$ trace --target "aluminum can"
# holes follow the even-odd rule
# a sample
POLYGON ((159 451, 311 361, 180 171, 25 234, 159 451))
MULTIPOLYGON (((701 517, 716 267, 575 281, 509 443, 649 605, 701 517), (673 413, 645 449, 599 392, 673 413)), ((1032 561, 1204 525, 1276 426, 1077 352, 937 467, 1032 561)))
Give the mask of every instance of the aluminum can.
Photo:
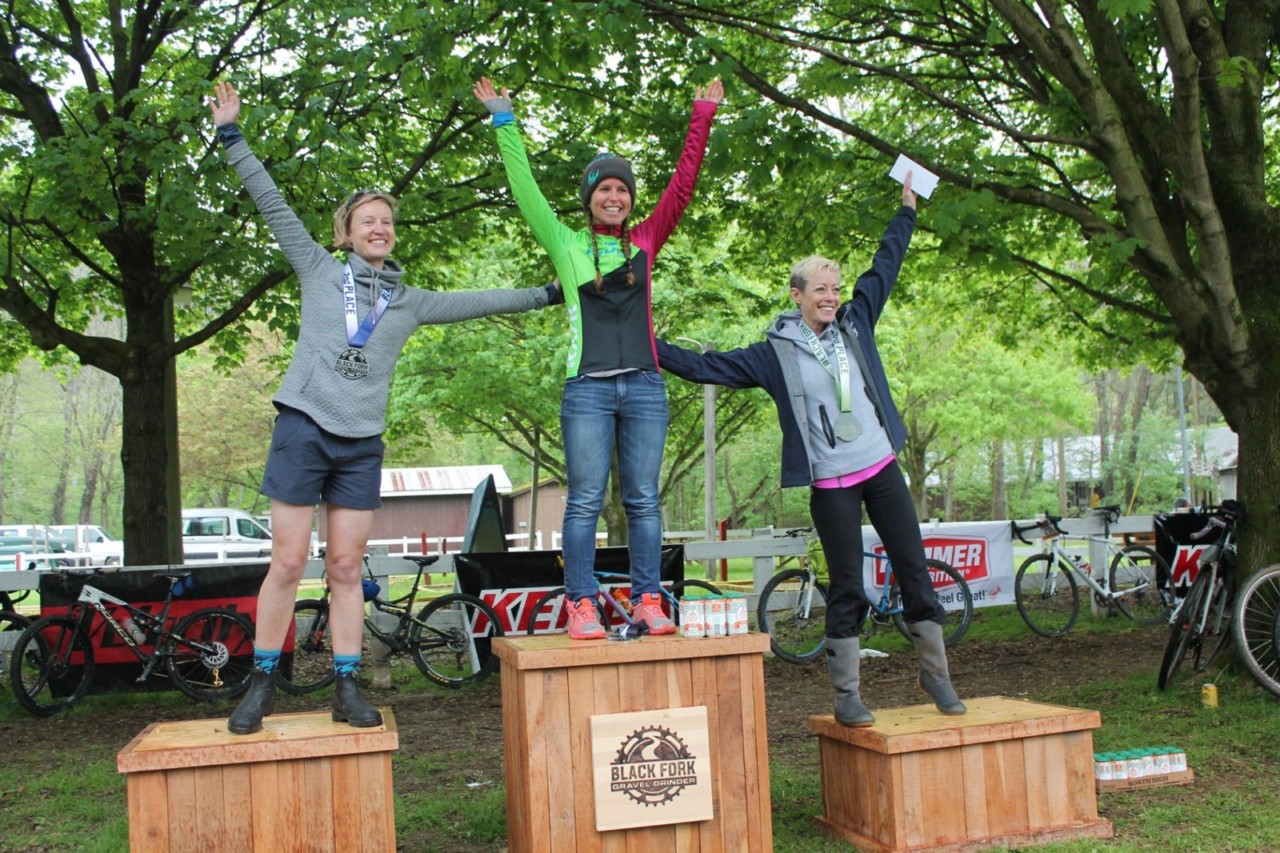
POLYGON ((1187 761, 1185 751, 1176 747, 1170 747, 1170 757, 1171 771, 1177 773, 1187 771, 1187 761))
POLYGON ((728 628, 726 608, 726 600, 719 596, 709 596, 705 598, 706 614, 706 637, 722 637, 727 636, 728 628))
POLYGON ((1117 752, 1109 754, 1112 762, 1111 777, 1114 780, 1121 780, 1127 778, 1127 763, 1122 753, 1117 752))
POLYGON ((681 632, 683 636, 691 638, 702 638, 706 636, 706 624, 704 599, 699 596, 681 597, 679 604, 680 612, 681 632))
POLYGON ((745 596, 739 593, 732 593, 724 596, 726 606, 727 634, 732 635, 747 634, 749 629, 747 602, 745 596))
POLYGON ((1094 758, 1095 776, 1096 780, 1101 781, 1110 781, 1112 778, 1112 763, 1109 754, 1095 754, 1094 758))
POLYGON ((1160 747, 1157 751, 1155 757, 1157 764, 1157 772, 1162 775, 1166 775, 1172 772, 1172 763, 1169 747, 1160 747))
POLYGON ((1219 707, 1219 700, 1218 689, 1216 684, 1208 683, 1202 686, 1202 704, 1206 707, 1219 707))

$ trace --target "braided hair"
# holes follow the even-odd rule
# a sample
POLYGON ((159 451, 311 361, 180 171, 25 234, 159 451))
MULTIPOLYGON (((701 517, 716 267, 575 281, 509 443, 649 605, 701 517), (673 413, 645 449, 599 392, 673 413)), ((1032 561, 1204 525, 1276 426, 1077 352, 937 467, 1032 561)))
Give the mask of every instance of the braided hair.
MULTIPOLYGON (((620 241, 624 257, 624 265, 626 272, 626 282, 628 287, 634 286, 636 282, 632 266, 631 248, 632 248, 628 221, 624 220, 621 225, 620 241)), ((603 277, 600 269, 599 258, 598 236, 591 221, 588 228, 591 238, 593 259, 595 270, 594 286, 597 293, 603 293, 603 277)), ((591 219, 590 212, 587 219, 591 219)))

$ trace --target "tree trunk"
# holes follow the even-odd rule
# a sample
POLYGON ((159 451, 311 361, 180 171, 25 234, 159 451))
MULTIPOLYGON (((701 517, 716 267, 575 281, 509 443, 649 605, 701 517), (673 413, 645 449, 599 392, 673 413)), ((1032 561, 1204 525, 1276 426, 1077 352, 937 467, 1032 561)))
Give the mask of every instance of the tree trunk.
MULTIPOLYGON (((130 312, 128 362, 120 374, 123 413, 121 458, 124 483, 123 524, 126 545, 125 566, 179 564, 183 562, 175 363, 169 349, 173 339, 172 302, 165 300, 130 312)), ((216 418, 216 400, 205 414, 216 418)))
MULTIPOLYGON (((0 387, 0 458, 8 458, 17 414, 19 391, 19 377, 16 373, 3 379, 3 387, 0 387)), ((5 474, 5 466, 0 465, 0 522, 5 521, 5 498, 8 485, 5 474)))
POLYGON ((998 519, 1008 518, 1008 505, 1005 481, 1005 460, 1003 442, 998 440, 992 443, 991 470, 992 498, 992 519, 998 519))

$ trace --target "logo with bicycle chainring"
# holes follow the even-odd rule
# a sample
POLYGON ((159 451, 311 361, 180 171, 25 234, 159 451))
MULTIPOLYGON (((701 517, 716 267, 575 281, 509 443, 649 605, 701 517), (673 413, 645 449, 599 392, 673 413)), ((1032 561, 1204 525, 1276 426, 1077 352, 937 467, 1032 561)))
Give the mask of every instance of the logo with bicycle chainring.
POLYGON ((636 802, 648 806, 656 806, 673 801, 686 788, 697 784, 697 759, 677 733, 663 726, 645 726, 634 731, 623 740, 610 767, 609 791, 622 792, 636 802))

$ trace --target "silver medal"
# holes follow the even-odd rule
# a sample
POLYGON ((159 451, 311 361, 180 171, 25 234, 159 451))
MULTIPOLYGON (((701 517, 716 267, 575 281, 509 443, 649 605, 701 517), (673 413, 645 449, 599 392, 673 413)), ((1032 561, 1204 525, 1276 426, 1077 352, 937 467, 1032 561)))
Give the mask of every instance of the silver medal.
POLYGON ((835 433, 838 439, 847 442, 851 442, 861 434, 862 430, 860 423, 852 413, 846 412, 841 412, 837 418, 835 425, 835 433))
POLYGON ((352 347, 345 350, 338 356, 335 367, 336 371, 346 379, 355 380, 363 379, 369 375, 369 368, 367 360, 361 349, 352 347))

